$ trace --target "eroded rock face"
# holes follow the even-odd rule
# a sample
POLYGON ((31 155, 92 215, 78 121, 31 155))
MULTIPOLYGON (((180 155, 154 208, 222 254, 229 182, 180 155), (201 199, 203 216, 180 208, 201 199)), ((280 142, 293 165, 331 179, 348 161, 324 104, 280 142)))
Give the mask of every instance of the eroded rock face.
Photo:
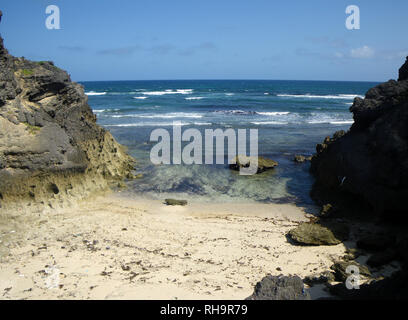
POLYGON ((64 71, 54 66, 52 62, 34 62, 9 55, 0 37, 0 203, 17 203, 23 199, 46 202, 50 198, 63 201, 64 197, 76 194, 81 197, 94 191, 106 188, 110 181, 119 180, 131 175, 133 168, 133 161, 126 153, 122 146, 117 143, 110 133, 96 124, 96 117, 87 103, 87 99, 82 86, 71 81, 69 75, 64 71))
POLYGON ((264 277, 261 281, 256 284, 254 292, 251 296, 245 300, 309 300, 311 299, 310 295, 304 287, 302 279, 297 276, 288 277, 286 276, 274 276, 271 275, 264 277))
POLYGON ((401 81, 408 80, 408 56, 405 63, 399 70, 399 79, 397 80, 401 81))
POLYGON ((343 132, 336 133, 333 138, 326 138, 324 142, 316 147, 317 154, 312 159, 311 170, 317 178, 311 195, 317 200, 330 202, 334 198, 342 196, 353 196, 355 200, 366 203, 373 212, 382 213, 386 211, 403 213, 406 209, 405 201, 408 197, 408 84, 405 71, 407 67, 407 62, 400 70, 400 81, 390 80, 371 89, 366 93, 365 99, 356 98, 350 110, 353 114, 355 122, 347 133, 343 132))

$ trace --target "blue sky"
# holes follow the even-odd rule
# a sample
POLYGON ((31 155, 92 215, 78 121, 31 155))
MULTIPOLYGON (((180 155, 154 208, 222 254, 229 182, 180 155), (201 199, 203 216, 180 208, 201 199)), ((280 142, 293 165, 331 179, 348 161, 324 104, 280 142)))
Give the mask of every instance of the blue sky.
POLYGON ((74 80, 213 79, 261 79, 383 81, 397 78, 397 71, 408 54, 408 44, 406 34, 408 27, 408 0, 348 0, 288 0, 284 1, 266 0, 172 0, 80 0, 2 0, 0 5, 3 15, 0 32, 11 54, 35 60, 52 60, 58 66, 68 70, 74 80), (53 4, 60 8, 61 30, 49 30, 45 27, 46 7, 53 4), (361 16, 361 30, 346 30, 346 6, 359 5, 361 16))

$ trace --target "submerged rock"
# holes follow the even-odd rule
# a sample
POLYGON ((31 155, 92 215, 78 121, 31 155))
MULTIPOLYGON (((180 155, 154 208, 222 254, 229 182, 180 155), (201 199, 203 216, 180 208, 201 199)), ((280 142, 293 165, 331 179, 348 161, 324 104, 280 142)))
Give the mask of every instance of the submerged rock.
POLYGON ((68 73, 54 66, 53 62, 35 62, 9 55, 0 37, 0 192, 2 205, 21 205, 22 200, 37 204, 55 202, 62 203, 72 196, 82 198, 96 191, 107 189, 111 185, 115 185, 133 170, 133 160, 121 145, 117 143, 110 133, 96 124, 96 117, 89 106, 82 86, 71 81, 68 73))
MULTIPOLYGON (((242 156, 237 156, 234 158, 235 164, 231 164, 229 165, 230 169, 235 170, 240 170, 240 168, 248 168, 251 164, 256 162, 256 158, 254 157, 242 156)), ((259 156, 257 162, 258 160, 257 167, 258 167, 257 172, 258 173, 264 172, 264 171, 272 169, 278 166, 278 162, 275 161, 270 159, 259 156)))
POLYGON ((254 293, 249 297, 245 300, 311 300, 310 295, 304 287, 302 279, 297 276, 288 277, 286 276, 276 276, 268 275, 255 285, 254 293))
POLYGON ((293 158, 294 162, 299 163, 303 163, 307 161, 311 161, 312 157, 311 156, 307 157, 302 155, 295 155, 294 160, 293 158))
POLYGON ((347 226, 343 224, 334 224, 329 227, 314 223, 302 223, 297 227, 289 231, 288 236, 289 238, 298 244, 305 245, 315 246, 324 245, 335 245, 339 244, 344 241, 348 238, 349 230, 347 226))
POLYGON ((168 199, 165 199, 165 203, 168 205, 174 206, 177 205, 183 206, 187 205, 187 201, 185 200, 168 199))

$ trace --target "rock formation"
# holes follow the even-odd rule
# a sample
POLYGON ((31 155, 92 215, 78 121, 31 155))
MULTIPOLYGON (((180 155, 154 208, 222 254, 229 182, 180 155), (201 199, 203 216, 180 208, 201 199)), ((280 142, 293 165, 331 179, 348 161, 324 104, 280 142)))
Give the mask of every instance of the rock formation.
POLYGON ((401 81, 408 80, 408 58, 407 56, 405 64, 399 69, 399 77, 398 81, 401 81))
POLYGON ((28 204, 38 203, 53 206, 64 202, 72 196, 83 197, 98 190, 105 190, 111 182, 122 180, 126 177, 132 178, 133 159, 127 155, 123 147, 116 142, 110 133, 96 124, 96 117, 87 103, 87 98, 81 85, 70 81, 70 77, 66 72, 54 66, 52 62, 35 62, 9 55, 0 37, 0 206, 19 206, 26 200, 28 204))
POLYGON ((303 281, 297 276, 288 277, 284 276, 274 276, 270 275, 265 277, 259 282, 255 285, 254 292, 251 296, 245 300, 309 300, 311 299, 310 295, 304 287, 303 281))
POLYGON ((367 204, 369 210, 377 213, 392 212, 405 212, 405 201, 408 195, 408 81, 406 75, 407 63, 400 69, 400 81, 390 80, 371 89, 366 93, 365 99, 356 98, 350 110, 353 114, 355 122, 347 133, 343 131, 335 133, 333 138, 327 137, 323 143, 317 146, 317 154, 312 158, 311 170, 316 179, 312 194, 314 198, 328 203, 332 201, 343 202, 349 200, 367 204))
POLYGON ((348 132, 336 132, 332 138, 328 137, 316 147, 317 154, 312 157, 311 170, 316 179, 312 192, 312 197, 321 204, 331 203, 335 206, 336 215, 348 215, 352 217, 361 218, 364 214, 364 219, 387 222, 382 235, 371 233, 367 236, 358 235, 357 247, 374 253, 366 263, 373 267, 378 267, 396 259, 402 262, 402 269, 388 278, 362 285, 360 290, 347 290, 344 283, 329 287, 331 292, 346 299, 406 299, 408 290, 408 244, 405 201, 408 197, 408 59, 399 71, 399 81, 391 80, 370 89, 366 94, 365 99, 356 98, 350 109, 355 121, 348 132))
POLYGON ((242 168, 249 168, 253 163, 257 162, 257 172, 255 173, 261 173, 268 170, 273 169, 277 166, 278 166, 278 162, 275 161, 261 156, 258 156, 258 158, 245 156, 243 155, 239 155, 234 158, 234 163, 229 165, 230 169, 238 171, 242 168))

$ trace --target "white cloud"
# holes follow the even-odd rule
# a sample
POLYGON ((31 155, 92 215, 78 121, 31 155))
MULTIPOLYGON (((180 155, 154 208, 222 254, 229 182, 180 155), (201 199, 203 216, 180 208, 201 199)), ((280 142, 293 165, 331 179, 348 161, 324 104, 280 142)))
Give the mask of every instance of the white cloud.
POLYGON ((350 56, 353 58, 369 58, 373 57, 375 53, 374 49, 370 48, 371 47, 364 45, 366 46, 360 47, 362 48, 351 49, 350 56))

